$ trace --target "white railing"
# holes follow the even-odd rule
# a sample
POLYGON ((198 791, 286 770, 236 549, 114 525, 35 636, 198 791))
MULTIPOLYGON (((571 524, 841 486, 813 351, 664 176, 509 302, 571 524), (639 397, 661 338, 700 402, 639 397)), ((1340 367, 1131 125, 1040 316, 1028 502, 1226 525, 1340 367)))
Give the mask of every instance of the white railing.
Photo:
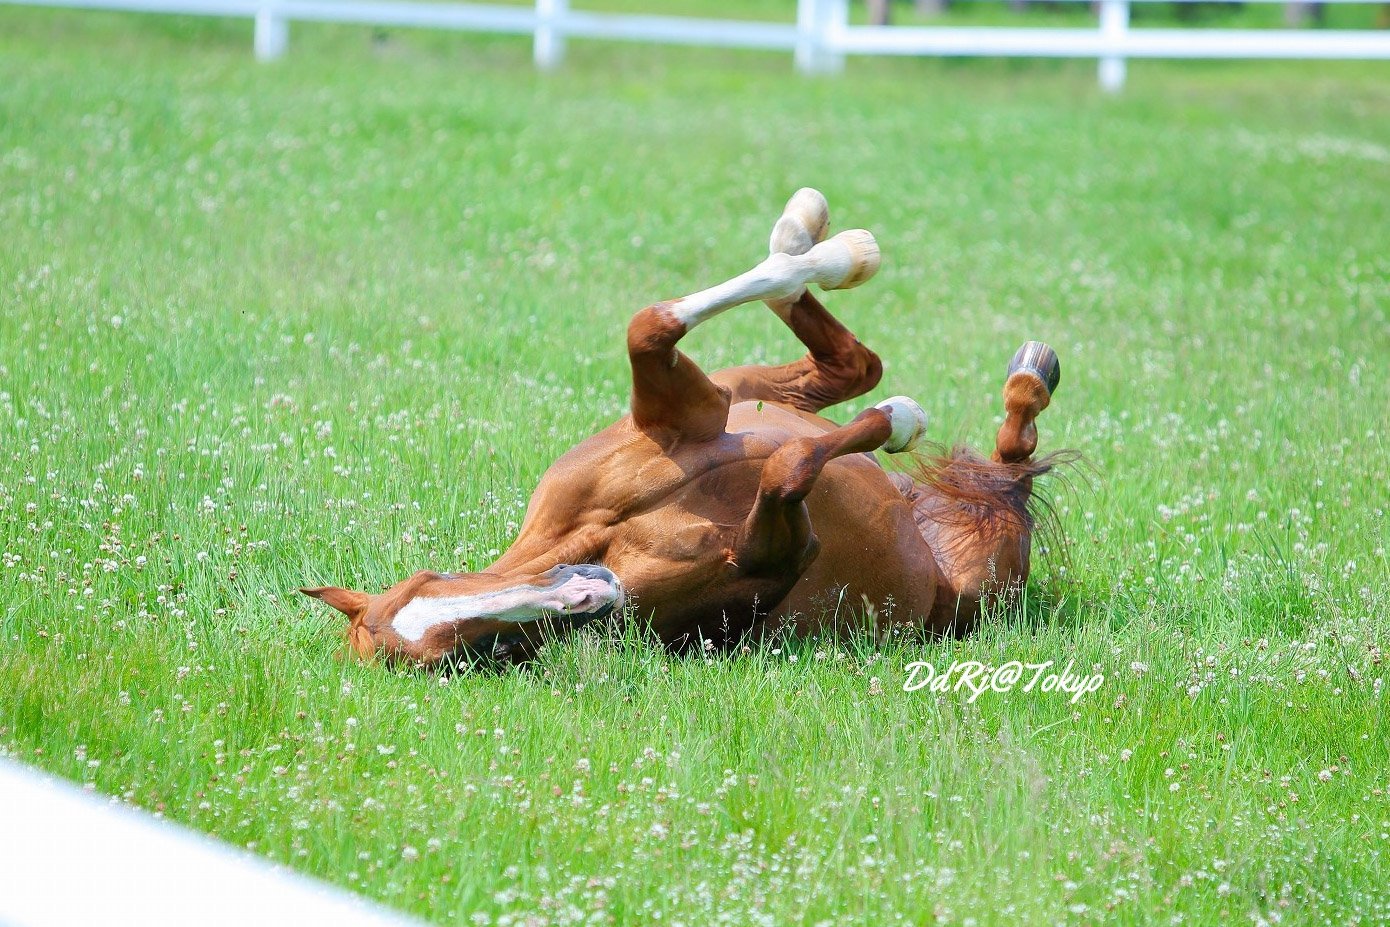
MULTIPOLYGON (((535 7, 403 0, 0 0, 8 4, 254 18, 254 53, 265 61, 285 54, 292 20, 532 34, 536 66, 547 70, 561 64, 569 37, 792 51, 797 69, 808 74, 840 71, 846 54, 946 56, 1057 57, 1098 59, 1101 86, 1111 91, 1123 86, 1128 58, 1205 58, 1390 59, 1390 31, 1130 28, 1130 3, 1153 0, 1098 0, 1099 28, 930 27, 861 26, 849 24, 849 0, 797 0, 796 23, 745 22, 670 16, 618 14, 570 9, 570 0, 535 0, 535 7)), ((1333 3, 1375 3, 1383 0, 1326 0, 1333 3)))
POLYGON ((0 923, 12 927, 67 927, 71 925, 102 925, 106 927, 194 924, 204 927, 241 927, 264 924, 331 925, 335 927, 416 927, 421 923, 321 882, 297 875, 235 848, 101 796, 80 792, 75 786, 0 758, 0 913, 0 923))

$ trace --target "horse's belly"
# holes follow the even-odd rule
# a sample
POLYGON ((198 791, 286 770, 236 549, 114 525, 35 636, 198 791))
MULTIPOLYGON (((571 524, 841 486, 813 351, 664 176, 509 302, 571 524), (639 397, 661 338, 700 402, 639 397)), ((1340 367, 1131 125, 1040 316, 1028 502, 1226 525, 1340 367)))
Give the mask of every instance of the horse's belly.
POLYGON ((791 624, 799 634, 848 630, 869 624, 877 631, 896 624, 928 626, 940 579, 936 561, 916 527, 910 506, 877 463, 861 456, 839 459, 828 465, 807 501, 813 528, 821 546, 819 555, 771 615, 766 627, 774 630, 791 624))

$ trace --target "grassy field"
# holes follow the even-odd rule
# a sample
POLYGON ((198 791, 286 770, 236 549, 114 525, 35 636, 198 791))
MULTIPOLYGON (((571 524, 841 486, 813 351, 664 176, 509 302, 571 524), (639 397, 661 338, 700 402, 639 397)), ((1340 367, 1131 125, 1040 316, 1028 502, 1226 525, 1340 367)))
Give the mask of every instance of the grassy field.
MULTIPOLYGON (((257 67, 245 24, 1 9, 0 19, 0 751, 431 920, 472 924, 1177 923, 1375 924, 1390 921, 1390 735, 1383 655, 1390 647, 1390 70, 1383 66, 1135 65, 1124 96, 1102 97, 1090 63, 853 62, 842 80, 794 80, 788 57, 576 44, 561 74, 535 76, 524 40, 297 27, 288 59, 257 67), (1044 449, 1078 448, 1095 471, 1053 491, 1068 545, 1041 554, 1025 608, 958 642, 805 641, 702 661, 594 633, 548 649, 531 669, 440 678, 340 660, 340 616, 292 593, 306 582, 377 588, 420 568, 481 568, 513 537, 530 491, 551 459, 625 410, 624 324, 634 308, 719 281, 758 257, 783 198, 804 183, 828 193, 836 225, 874 229, 886 253, 879 278, 829 302, 889 367, 877 398, 907 392, 929 409, 936 440, 991 440, 1004 364, 1022 339, 1047 339, 1063 359, 1062 389, 1040 423, 1044 449), (901 692, 908 662, 1053 660, 1106 674, 1101 690, 1073 704, 1058 694, 901 692)), ((771 313, 749 306, 699 330, 688 347, 707 368, 798 354, 771 313)))

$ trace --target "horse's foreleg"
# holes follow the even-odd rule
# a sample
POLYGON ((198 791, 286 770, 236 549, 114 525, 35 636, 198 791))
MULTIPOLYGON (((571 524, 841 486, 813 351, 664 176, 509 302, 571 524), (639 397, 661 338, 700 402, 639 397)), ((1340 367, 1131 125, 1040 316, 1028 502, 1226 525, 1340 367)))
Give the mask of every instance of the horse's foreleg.
POLYGON ((747 575, 803 571, 814 558, 819 548, 804 501, 829 460, 850 454, 870 452, 882 448, 893 454, 913 448, 925 430, 926 415, 917 403, 905 397, 894 397, 862 413, 848 424, 814 437, 797 438, 781 446, 765 461, 755 502, 742 527, 735 553, 740 572, 747 575))
POLYGON ((855 229, 818 244, 801 255, 776 254, 747 272, 707 290, 638 311, 628 329, 628 349, 633 372, 632 416, 635 424, 664 445, 679 440, 706 440, 722 433, 726 424, 730 390, 711 381, 694 362, 676 350, 676 343, 691 329, 724 311, 750 301, 796 297, 812 281, 829 290, 857 284, 876 268, 877 248, 870 233, 855 229))

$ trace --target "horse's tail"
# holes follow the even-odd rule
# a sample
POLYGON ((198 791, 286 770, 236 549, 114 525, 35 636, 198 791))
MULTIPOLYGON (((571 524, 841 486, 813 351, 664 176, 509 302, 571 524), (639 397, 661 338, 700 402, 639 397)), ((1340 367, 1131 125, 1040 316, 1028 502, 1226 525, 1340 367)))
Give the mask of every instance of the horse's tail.
POLYGON ((907 473, 916 483, 924 499, 932 499, 931 518, 976 533, 992 536, 1006 532, 1032 531, 1036 528, 1049 535, 1059 535, 1056 512, 1048 496, 1035 485, 1037 478, 1063 468, 1071 468, 1081 460, 1079 452, 1064 450, 1018 462, 1008 463, 991 460, 960 444, 948 449, 943 446, 930 447, 908 455, 907 473))

